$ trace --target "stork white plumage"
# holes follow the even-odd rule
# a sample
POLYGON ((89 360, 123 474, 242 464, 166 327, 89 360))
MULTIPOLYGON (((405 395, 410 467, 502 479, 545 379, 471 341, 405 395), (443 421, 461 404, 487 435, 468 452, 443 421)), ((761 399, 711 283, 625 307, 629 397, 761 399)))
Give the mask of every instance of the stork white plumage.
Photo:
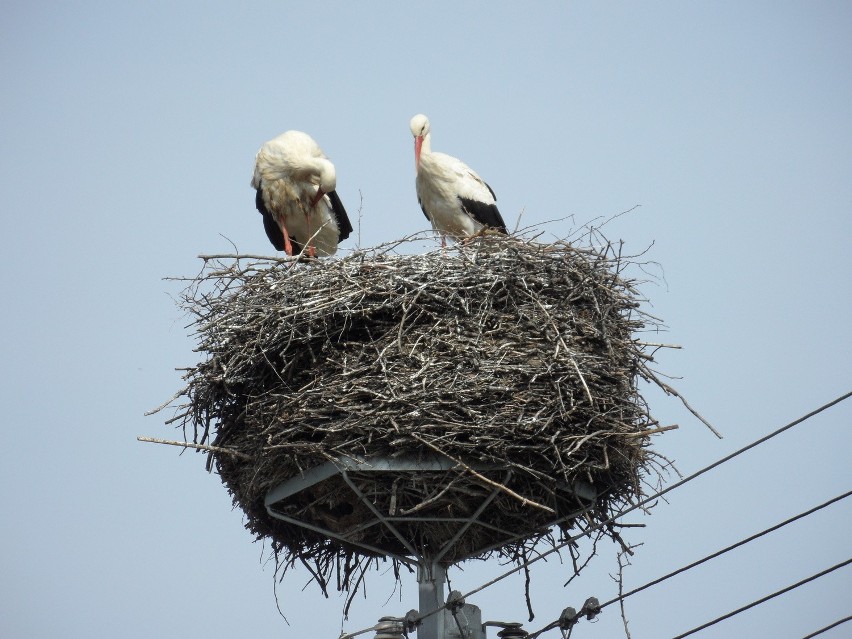
POLYGON ((415 140, 416 190, 421 209, 434 228, 441 236, 442 246, 446 246, 447 235, 457 241, 466 239, 489 227, 506 234, 506 226, 496 205, 496 197, 492 189, 473 170, 460 160, 447 154, 431 151, 431 137, 429 120, 425 115, 417 114, 410 120, 410 128, 415 140))
POLYGON ((333 255, 337 250, 339 242, 347 238, 353 229, 340 199, 336 193, 336 173, 333 165, 310 136, 300 131, 288 131, 264 144, 257 153, 251 186, 256 189, 256 207, 263 216, 264 227, 269 240, 277 250, 284 250, 288 256, 301 252, 306 245, 309 257, 333 255))

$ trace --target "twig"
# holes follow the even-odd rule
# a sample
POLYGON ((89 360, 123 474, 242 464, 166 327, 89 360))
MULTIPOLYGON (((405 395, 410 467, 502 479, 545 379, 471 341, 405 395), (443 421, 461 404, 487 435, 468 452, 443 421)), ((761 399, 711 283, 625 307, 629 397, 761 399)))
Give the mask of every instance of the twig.
POLYGON ((177 399, 186 393, 189 387, 184 387, 173 395, 170 399, 162 403, 162 404, 155 408, 145 412, 143 416, 149 416, 154 414, 162 410, 168 406, 177 399))
POLYGON ((146 442, 169 445, 208 451, 218 453, 226 454, 248 460, 253 460, 253 457, 241 452, 226 448, 215 446, 170 440, 142 436, 138 436, 137 440, 141 442, 146 442))
POLYGON ((722 439, 723 437, 707 420, 694 409, 689 404, 675 389, 660 380, 655 380, 665 392, 678 398, 686 408, 710 430, 717 438, 722 439))
POLYGON ((642 437, 647 436, 658 433, 677 429, 680 427, 675 424, 637 432, 629 432, 622 435, 624 437, 642 437))
POLYGON ((623 572, 625 565, 631 565, 628 558, 625 564, 622 560, 626 553, 623 551, 618 553, 617 559, 618 561, 618 576, 617 580, 618 586, 618 595, 621 615, 624 627, 626 638, 631 639, 631 636, 628 625, 628 621, 624 605, 623 588, 623 572))
POLYGON ((680 345, 672 344, 651 342, 636 340, 635 341, 636 344, 641 346, 659 348, 676 349, 678 350, 684 348, 680 345))

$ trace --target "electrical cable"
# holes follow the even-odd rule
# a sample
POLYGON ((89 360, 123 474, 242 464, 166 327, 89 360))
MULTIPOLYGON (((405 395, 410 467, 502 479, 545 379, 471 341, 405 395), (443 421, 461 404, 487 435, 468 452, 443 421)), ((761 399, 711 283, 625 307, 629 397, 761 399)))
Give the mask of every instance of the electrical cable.
MULTIPOLYGON (((536 556, 472 590, 462 595, 465 599, 475 594, 538 561, 558 551, 577 540, 613 522, 617 519, 651 502, 761 444, 847 399, 852 397, 852 391, 850 391, 743 447, 671 485, 588 528, 583 532, 573 536, 536 556)), ((440 607, 419 616, 418 621, 441 611, 444 607, 440 607)))
POLYGON ((851 620, 852 620, 852 616, 848 616, 841 619, 808 635, 802 638, 805 639, 811 639, 825 632, 851 620))
POLYGON ((793 584, 755 601, 690 630, 673 638, 674 639, 682 639, 697 632, 738 614, 767 601, 775 597, 790 591, 803 585, 852 563, 852 558, 838 564, 793 584))
MULTIPOLYGON (((821 504, 787 519, 781 522, 700 559, 644 584, 610 600, 600 604, 600 609, 623 600, 635 594, 660 583, 672 577, 687 571, 768 534, 842 500, 852 495, 852 490, 835 497, 821 504)), ((561 620, 557 620, 538 631, 530 634, 530 639, 534 639, 543 633, 559 626, 561 620)))
MULTIPOLYGON (((588 528, 584 531, 567 539, 533 558, 517 566, 474 589, 462 595, 465 599, 487 588, 538 561, 560 550, 579 539, 613 522, 617 519, 651 502, 746 452, 796 426, 824 411, 852 397, 852 390, 838 397, 745 446, 699 470, 671 485, 645 498, 588 528)), ((424 619, 442 611, 444 605, 412 618, 412 622, 418 623, 424 619)), ((355 633, 344 633, 348 637, 370 630, 366 629, 355 633)), ((535 636, 545 630, 541 629, 535 636)))
POLYGON ((740 541, 696 561, 634 589, 620 596, 601 604, 601 608, 617 602, 679 574, 746 544, 818 511, 828 506, 844 499, 852 495, 852 490, 847 492, 810 509, 740 541))

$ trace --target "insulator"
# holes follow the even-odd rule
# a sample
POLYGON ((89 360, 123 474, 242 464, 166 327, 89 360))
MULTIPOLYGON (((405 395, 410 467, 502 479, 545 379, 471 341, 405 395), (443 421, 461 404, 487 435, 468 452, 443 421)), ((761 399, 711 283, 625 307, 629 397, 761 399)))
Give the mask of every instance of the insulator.
POLYGON ((497 636, 503 639, 509 639, 524 638, 530 634, 523 629, 521 623, 506 624, 504 629, 497 633, 497 636))
POLYGON ((376 627, 376 633, 373 639, 405 639, 403 624, 400 619, 393 617, 381 617, 376 627))
POLYGON ((405 615, 404 619, 405 629, 409 632, 413 632, 423 622, 419 618, 420 614, 418 610, 412 609, 405 615))
POLYGON ((561 631, 566 631, 572 628, 578 622, 578 617, 576 609, 572 607, 566 607, 562 612, 559 618, 559 627, 561 631))
POLYGON ((600 613, 601 609, 598 599, 595 597, 589 597, 583 605, 580 613, 585 614, 588 620, 592 620, 600 613))
POLYGON ((465 600, 461 592, 454 590, 450 592, 450 593, 447 599, 445 607, 452 612, 455 612, 465 605, 465 600))

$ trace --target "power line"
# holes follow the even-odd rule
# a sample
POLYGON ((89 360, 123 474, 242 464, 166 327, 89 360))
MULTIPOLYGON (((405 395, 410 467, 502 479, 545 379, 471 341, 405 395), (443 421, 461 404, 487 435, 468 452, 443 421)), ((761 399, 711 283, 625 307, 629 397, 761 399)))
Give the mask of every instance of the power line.
MULTIPOLYGON (((582 532, 569 538, 529 560, 517 566, 461 596, 465 599, 481 591, 538 561, 558 551, 577 540, 613 522, 617 519, 649 503, 746 452, 826 410, 852 397, 852 391, 844 394, 745 446, 652 495, 601 521, 582 532)), ((442 611, 445 606, 441 606, 412 618, 412 623, 418 623, 424 619, 442 611)), ((368 629, 354 634, 368 631, 368 629)))
POLYGON ((827 631, 851 620, 852 620, 852 616, 848 616, 831 624, 808 635, 802 638, 805 639, 811 639, 827 631))
POLYGON ((852 558, 845 561, 820 572, 755 601, 690 630, 673 638, 674 639, 682 639, 697 632, 763 603, 775 597, 790 591, 847 565, 852 563, 852 558))
POLYGON ((602 604, 601 608, 617 602, 679 574, 746 544, 816 512, 832 504, 842 500, 852 495, 852 490, 847 492, 775 525, 718 551, 656 579, 602 604))
MULTIPOLYGON (((852 495, 852 490, 847 492, 799 514, 737 542, 687 565, 682 567, 599 605, 600 610, 612 604, 623 600, 635 594, 660 583, 672 577, 687 571, 717 557, 801 519, 842 500, 852 495)), ((547 625, 540 630, 530 635, 530 639, 534 639, 543 633, 560 626, 561 619, 547 625)))
MULTIPOLYGON (((542 559, 558 551, 577 540, 613 522, 617 519, 651 502, 761 444, 847 399, 852 397, 852 390, 839 397, 800 417, 759 439, 718 460, 675 483, 596 524, 588 528, 583 532, 573 536, 520 565, 516 566, 508 571, 472 590, 462 596, 467 598, 542 559)), ((444 608, 438 608, 418 617, 421 619, 439 612, 444 608)))

